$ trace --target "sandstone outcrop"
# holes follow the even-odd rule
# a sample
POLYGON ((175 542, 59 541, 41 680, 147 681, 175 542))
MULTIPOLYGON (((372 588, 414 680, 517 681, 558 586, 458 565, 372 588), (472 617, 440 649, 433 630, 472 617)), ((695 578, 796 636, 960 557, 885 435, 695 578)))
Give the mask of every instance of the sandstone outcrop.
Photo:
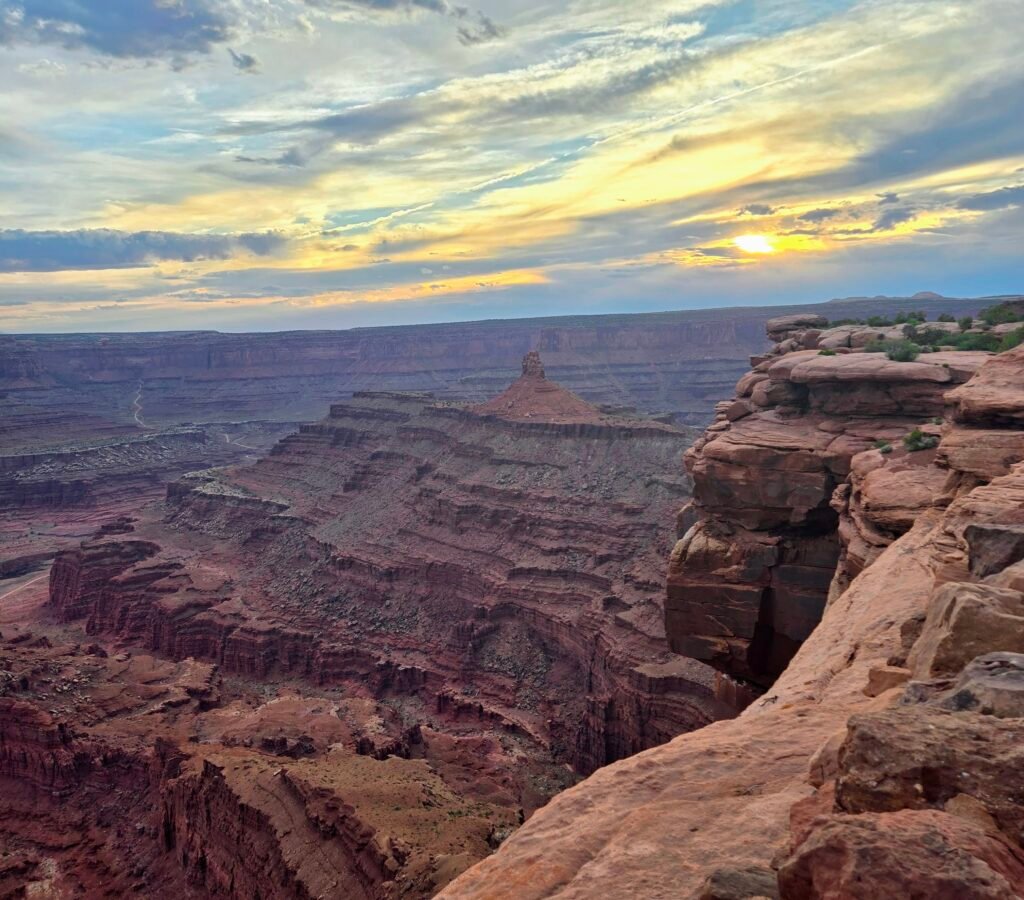
MULTIPOLYGON (((771 354, 738 382, 736 401, 723 405, 716 420, 685 456, 694 481, 694 503, 670 562, 666 623, 671 646, 678 652, 704 660, 730 674, 763 685, 771 684, 818 622, 830 593, 841 589, 899 535, 910 529, 920 511, 940 498, 948 473, 931 466, 932 456, 903 452, 900 438, 943 413, 950 388, 966 381, 988 359, 988 353, 932 353, 908 363, 892 362, 878 352, 823 356, 813 349, 771 354), (889 460, 871 447, 901 447, 889 460)), ((770 321, 768 334, 794 342, 806 341, 807 318, 770 321)))
MULTIPOLYGON (((914 377, 877 423, 841 419, 840 442, 824 463, 822 442, 807 425, 815 409, 788 384, 779 392, 791 409, 769 413, 780 436, 754 443, 764 406, 732 419, 724 413, 688 461, 694 472, 697 510, 680 516, 686 535, 672 560, 672 577, 676 590, 697 572, 707 591, 721 592, 729 621, 696 616, 669 595, 668 626, 686 639, 691 622, 718 632, 698 631, 697 650, 733 641, 741 612, 763 591, 783 540, 795 549, 831 525, 825 508, 835 487, 839 512, 879 530, 879 542, 854 572, 832 559, 837 579, 819 622, 765 695, 734 720, 719 722, 607 767, 557 797, 490 857, 456 880, 441 896, 455 898, 708 897, 734 873, 777 873, 776 892, 781 898, 1017 897, 1024 889, 1020 788, 1017 611, 1024 582, 1017 561, 998 569, 999 554, 985 555, 991 565, 972 567, 968 536, 1014 526, 1024 505, 1024 462, 993 462, 992 441, 971 448, 961 429, 1005 430, 1009 446, 1022 396, 1012 391, 985 400, 989 413, 954 411, 975 388, 960 389, 954 367, 950 379, 914 377), (885 431, 911 396, 925 415, 944 403, 942 392, 951 394, 934 450, 884 453, 858 445, 853 435, 896 440, 885 431), (743 468, 752 486, 748 505, 738 484, 701 494, 701 477, 743 468), (791 497, 792 505, 772 502, 761 514, 756 503, 774 496, 791 497), (777 478, 778 493, 764 492, 765 479, 777 478), (963 615, 944 616, 961 597, 963 615), (799 437, 781 438, 792 422, 799 437), (988 627, 988 616, 1000 617, 1001 627, 988 627), (732 432, 751 417, 756 425, 732 432), (905 478, 907 491, 892 495, 905 478)), ((1024 349, 985 360, 975 378, 989 385, 988 364, 1001 373, 1024 368, 1024 349)), ((740 385, 745 397, 780 360, 788 373, 803 363, 779 355, 740 385)), ((717 658, 723 667, 752 659, 747 644, 717 658)), ((834 533, 838 551, 860 525, 834 533)), ((702 603, 695 587, 683 604, 702 603)))

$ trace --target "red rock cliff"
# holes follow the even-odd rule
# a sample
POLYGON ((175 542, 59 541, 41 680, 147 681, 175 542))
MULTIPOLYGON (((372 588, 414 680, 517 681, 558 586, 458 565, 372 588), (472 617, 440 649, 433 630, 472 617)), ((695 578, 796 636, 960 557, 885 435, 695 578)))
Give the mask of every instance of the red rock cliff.
POLYGON ((795 352, 772 359, 741 384, 739 408, 732 401, 690 461, 697 483, 697 515, 673 560, 669 629, 723 667, 770 676, 754 664, 758 621, 779 588, 793 581, 813 602, 802 643, 768 693, 736 719, 713 724, 602 770, 556 798, 492 856, 466 873, 441 895, 452 898, 727 897, 838 898, 945 897, 1012 898, 1024 893, 1024 857, 1019 773, 1024 703, 1024 431, 1024 348, 984 361, 960 357, 896 365, 865 354, 858 359, 795 352), (830 539, 845 556, 828 602, 826 579, 788 578, 784 566, 807 565, 802 544, 838 519, 847 523, 830 539), (864 449, 869 441, 906 428, 910 408, 928 419, 945 403, 938 450, 864 449), (695 587, 716 595, 725 620, 714 620, 695 587), (721 489, 702 493, 700 481, 713 473, 727 482, 721 489), (833 510, 828 492, 838 486, 833 510))

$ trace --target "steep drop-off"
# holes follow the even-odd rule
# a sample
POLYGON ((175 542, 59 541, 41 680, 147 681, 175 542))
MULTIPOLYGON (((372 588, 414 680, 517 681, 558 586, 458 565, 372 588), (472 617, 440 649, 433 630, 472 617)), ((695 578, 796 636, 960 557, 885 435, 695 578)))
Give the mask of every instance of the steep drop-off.
POLYGON ((667 615, 673 643, 695 649, 722 668, 769 680, 773 668, 755 664, 766 658, 781 666, 797 639, 807 637, 768 692, 736 719, 715 724, 601 770, 554 799, 494 854, 457 880, 441 895, 452 898, 761 897, 879 900, 898 896, 1014 899, 1024 893, 1024 802, 1019 794, 1024 696, 1024 347, 995 356, 928 354, 916 362, 894 363, 875 353, 824 355, 799 349, 822 339, 816 323, 775 323, 795 341, 757 365, 688 460, 695 480, 696 508, 681 515, 684 535, 673 557, 667 615), (718 594, 723 617, 714 621, 695 585, 718 594), (778 633, 780 617, 803 609, 801 631, 778 633), (786 566, 804 566, 812 555, 822 576, 790 578, 786 566), (921 431, 932 440, 896 440, 915 416, 921 431), (755 652, 769 623, 768 652, 755 652), (877 437, 893 439, 879 449, 864 445, 877 437), (794 582, 805 599, 780 588, 794 582))

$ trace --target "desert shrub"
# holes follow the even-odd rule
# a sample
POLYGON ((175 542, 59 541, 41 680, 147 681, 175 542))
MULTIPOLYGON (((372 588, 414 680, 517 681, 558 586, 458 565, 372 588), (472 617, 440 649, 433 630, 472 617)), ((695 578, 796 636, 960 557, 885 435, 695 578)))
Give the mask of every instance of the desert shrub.
POLYGON ((902 438, 904 445, 908 451, 913 452, 931 449, 937 446, 939 442, 939 437, 932 435, 927 435, 918 428, 915 429, 902 438))
POLYGON ((944 332, 938 329, 932 328, 928 328, 920 329, 911 325, 907 336, 916 343, 920 344, 935 345, 939 345, 947 342, 945 339, 949 336, 944 332))
POLYGON ((1024 343, 1024 326, 1004 335, 999 345, 998 352, 1004 352, 1014 348, 1024 343))
POLYGON ((874 341, 865 348, 867 352, 884 352, 889 360, 903 362, 913 362, 921 352, 921 347, 909 340, 894 340, 874 341))
POLYGON ((865 319, 851 318, 845 318, 843 319, 829 321, 827 327, 835 327, 845 325, 861 325, 866 324, 865 319))
POLYGON ((871 316, 866 320, 866 324, 872 327, 887 327, 894 324, 892 320, 883 316, 871 316))
POLYGON ((1000 345, 999 336, 988 333, 962 333, 958 335, 948 335, 942 342, 961 351, 987 351, 994 352, 998 350, 1000 345))
POLYGON ((884 454, 888 454, 892 452, 893 448, 891 443, 885 440, 880 439, 880 440, 875 441, 873 445, 875 449, 884 454))
POLYGON ((1020 321, 1024 316, 1021 309, 1015 304, 1005 302, 982 310, 979 314, 980 318, 986 323, 990 325, 996 325, 1010 323, 1020 321))
POLYGON ((920 311, 901 311, 895 315, 894 320, 895 324, 919 324, 925 322, 927 318, 926 312, 920 311))
POLYGON ((968 316, 961 317, 958 321, 958 323, 962 331, 966 331, 973 327, 973 317, 968 315, 968 316))
POLYGON ((937 316, 937 321, 945 323, 951 323, 956 321, 955 317, 951 314, 947 313, 942 313, 937 316))
POLYGON ((835 350, 830 348, 820 349, 818 355, 825 356, 836 356, 837 354, 835 350))

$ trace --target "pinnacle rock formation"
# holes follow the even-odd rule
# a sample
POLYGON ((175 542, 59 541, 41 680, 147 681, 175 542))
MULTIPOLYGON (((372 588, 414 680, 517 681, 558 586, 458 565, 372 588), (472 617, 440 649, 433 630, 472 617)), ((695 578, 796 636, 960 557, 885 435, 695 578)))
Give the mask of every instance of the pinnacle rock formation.
POLYGON ((540 354, 536 351, 531 351, 524 356, 522 363, 522 375, 511 386, 498 396, 471 409, 479 415, 494 415, 513 420, 533 420, 563 423, 600 423, 603 417, 600 410, 554 382, 547 380, 540 354))

